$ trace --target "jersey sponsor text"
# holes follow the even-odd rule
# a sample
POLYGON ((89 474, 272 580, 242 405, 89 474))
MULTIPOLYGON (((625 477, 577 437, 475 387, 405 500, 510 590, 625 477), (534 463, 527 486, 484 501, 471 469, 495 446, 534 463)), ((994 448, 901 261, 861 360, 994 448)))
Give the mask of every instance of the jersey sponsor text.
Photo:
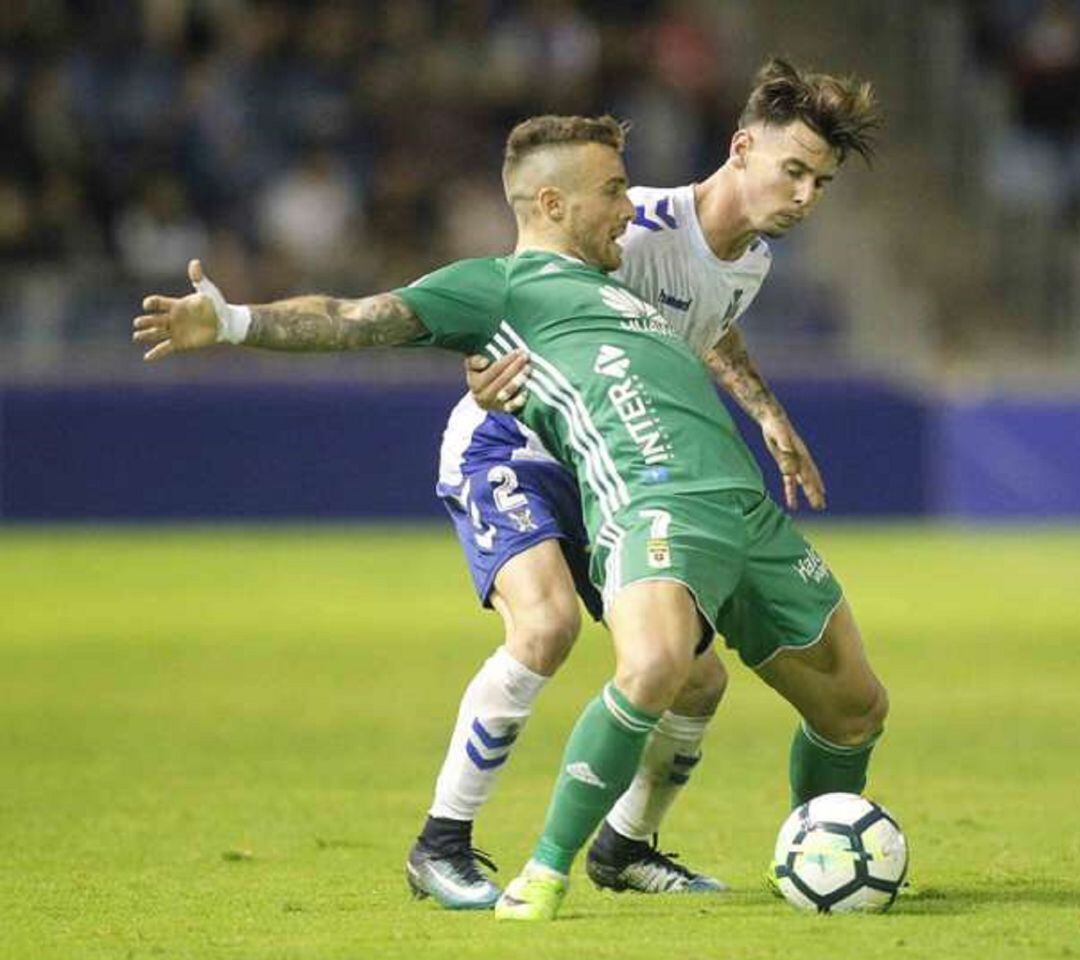
POLYGON ((651 413, 639 379, 636 375, 631 375, 619 383, 612 385, 606 393, 616 412, 640 451, 646 464, 655 464, 671 459, 672 452, 666 441, 661 425, 651 413))

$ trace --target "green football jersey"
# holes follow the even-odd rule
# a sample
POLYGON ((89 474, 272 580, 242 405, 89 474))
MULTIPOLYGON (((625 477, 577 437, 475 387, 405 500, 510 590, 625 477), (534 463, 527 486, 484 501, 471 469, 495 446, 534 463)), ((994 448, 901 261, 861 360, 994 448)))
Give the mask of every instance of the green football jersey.
POLYGON ((613 277, 573 259, 544 251, 528 251, 512 256, 458 261, 394 292, 407 302, 430 333, 418 343, 498 358, 518 347, 529 353, 532 370, 527 404, 519 415, 554 455, 575 471, 581 492, 586 527, 595 543, 605 524, 633 505, 663 495, 736 489, 764 492, 761 472, 720 400, 708 371, 686 342, 671 329, 662 314, 613 277))

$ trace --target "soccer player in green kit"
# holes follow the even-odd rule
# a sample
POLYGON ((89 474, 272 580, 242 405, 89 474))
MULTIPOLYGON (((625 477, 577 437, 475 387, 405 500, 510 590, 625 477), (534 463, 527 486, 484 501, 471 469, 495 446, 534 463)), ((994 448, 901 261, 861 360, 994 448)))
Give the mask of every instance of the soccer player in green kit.
MULTIPOLYGON (((539 118, 515 129, 508 144, 505 181, 520 224, 515 255, 454 263, 401 290, 353 301, 314 296, 249 307, 228 305, 193 262, 190 279, 206 291, 182 298, 147 297, 134 339, 151 345, 148 360, 224 341, 284 350, 339 350, 410 343, 499 356, 519 346, 529 351, 532 372, 523 420, 577 475, 593 553, 592 578, 602 587, 616 652, 616 676, 583 712, 568 744, 544 831, 527 868, 507 889, 495 912, 505 919, 551 919, 565 894, 571 861, 633 776, 643 744, 662 711, 673 704, 692 673, 695 657, 718 624, 730 642, 754 643, 753 620, 762 603, 782 611, 792 645, 806 645, 806 656, 781 658, 790 667, 768 679, 811 722, 856 685, 874 683, 850 613, 830 572, 764 493, 760 472, 719 401, 703 364, 655 309, 604 273, 620 263, 617 239, 633 214, 621 157, 623 131, 610 119, 539 118)), ((869 749, 825 754, 819 780, 834 789, 863 776, 869 749)), ((762 218, 784 215, 768 209, 762 218)))

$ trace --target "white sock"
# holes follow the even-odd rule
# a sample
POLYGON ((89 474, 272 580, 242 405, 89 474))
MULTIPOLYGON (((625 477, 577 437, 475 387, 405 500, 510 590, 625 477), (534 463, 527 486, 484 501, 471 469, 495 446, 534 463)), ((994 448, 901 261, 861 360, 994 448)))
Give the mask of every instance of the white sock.
POLYGON ((607 822, 619 833, 631 839, 645 841, 658 832, 660 823, 701 757, 700 745, 711 717, 690 717, 677 715, 667 711, 662 716, 646 744, 635 778, 608 815, 607 822))
POLYGON ((497 775, 505 765, 517 737, 531 712, 532 705, 549 678, 534 672, 519 662, 502 646, 485 662, 465 691, 448 751, 437 780, 434 801, 428 814, 433 817, 472 821, 479 809, 490 795, 497 775))

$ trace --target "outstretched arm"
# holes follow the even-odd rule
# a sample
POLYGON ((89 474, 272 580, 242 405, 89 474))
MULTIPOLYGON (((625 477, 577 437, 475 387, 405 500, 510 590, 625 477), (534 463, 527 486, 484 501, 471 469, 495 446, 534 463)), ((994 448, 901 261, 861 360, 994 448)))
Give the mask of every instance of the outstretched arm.
POLYGON ((172 353, 200 349, 222 341, 284 351, 340 351, 405 344, 428 332, 411 308, 397 295, 385 293, 354 300, 312 295, 247 307, 228 304, 216 286, 204 275, 200 262, 193 259, 187 272, 197 292, 178 299, 154 294, 143 299, 144 314, 134 319, 134 341, 151 346, 143 356, 148 361, 160 360, 172 353))
POLYGON ((825 487, 819 471, 808 449, 796 431, 784 409, 752 361, 738 327, 732 326, 704 358, 716 380, 760 426, 767 446, 778 465, 783 479, 785 502, 792 511, 798 508, 798 492, 800 488, 811 507, 818 510, 825 509, 825 487))
POLYGON ((340 299, 323 296, 304 296, 251 307, 251 324, 242 342, 246 345, 286 351, 346 351, 371 347, 400 345, 416 339, 427 332, 419 319, 401 298, 390 292, 354 300, 340 299))

